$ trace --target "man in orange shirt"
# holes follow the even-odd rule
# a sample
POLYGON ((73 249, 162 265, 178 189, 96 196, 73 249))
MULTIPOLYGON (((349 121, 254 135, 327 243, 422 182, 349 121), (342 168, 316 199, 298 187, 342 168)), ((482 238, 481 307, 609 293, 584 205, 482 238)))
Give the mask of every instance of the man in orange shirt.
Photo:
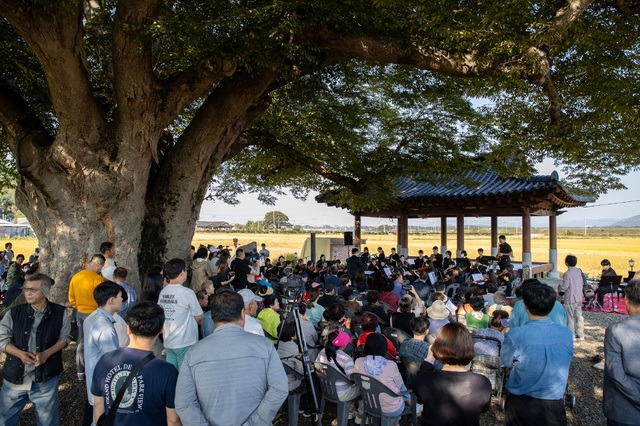
POLYGON ((80 271, 73 276, 69 284, 68 297, 70 304, 76 311, 76 320, 78 328, 78 332, 76 360, 78 379, 83 381, 85 377, 84 362, 84 346, 83 342, 84 338, 83 327, 84 320, 97 308, 97 304, 93 296, 93 291, 104 279, 99 273, 103 268, 105 261, 104 255, 99 254, 95 254, 91 259, 84 270, 80 271))

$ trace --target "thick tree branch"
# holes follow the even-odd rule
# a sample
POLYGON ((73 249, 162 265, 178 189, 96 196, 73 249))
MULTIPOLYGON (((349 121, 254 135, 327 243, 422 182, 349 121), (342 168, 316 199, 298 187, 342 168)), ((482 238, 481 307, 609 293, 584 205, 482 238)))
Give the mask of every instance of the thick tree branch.
POLYGON ((73 11, 62 9, 56 11, 54 16, 40 6, 15 0, 3 0, 0 4, 0 15, 4 16, 35 53, 44 71, 51 99, 59 124, 59 133, 70 129, 77 135, 77 139, 89 144, 96 141, 92 137, 103 124, 92 92, 82 35, 82 21, 83 11, 82 2, 79 2, 73 11))
POLYGON ((4 128, 7 134, 9 142, 9 147, 17 159, 19 153, 18 149, 20 142, 26 138, 29 138, 39 146, 44 146, 48 145, 53 141, 53 137, 50 135, 41 121, 35 113, 21 97, 18 93, 13 90, 6 82, 0 80, 0 122, 4 128))
POLYGON ((162 4, 163 0, 124 0, 118 2, 115 17, 115 25, 113 39, 113 56, 115 96, 118 107, 118 120, 125 122, 137 118, 153 104, 157 104, 158 84, 153 71, 152 63, 151 40, 144 35, 147 27, 157 15, 162 4))
POLYGON ((237 65, 235 61, 215 58, 199 65, 190 67, 179 74, 162 81, 161 85, 163 104, 161 116, 162 121, 169 123, 185 108, 212 86, 223 78, 231 76, 234 74, 237 65))
POLYGON ((624 0, 613 0, 613 6, 618 12, 627 17, 634 15, 640 14, 640 4, 636 4, 630 7, 624 0))

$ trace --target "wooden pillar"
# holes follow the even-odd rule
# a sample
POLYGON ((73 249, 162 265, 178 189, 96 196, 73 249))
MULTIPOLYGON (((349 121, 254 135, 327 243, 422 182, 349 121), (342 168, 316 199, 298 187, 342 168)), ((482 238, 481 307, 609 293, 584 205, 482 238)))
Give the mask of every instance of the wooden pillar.
POLYGON ((549 263, 553 264, 553 269, 547 273, 550 278, 559 278, 558 267, 557 239, 557 224, 556 220, 557 216, 554 210, 549 217, 549 263))
POLYGON ((398 254, 408 256, 408 214, 401 214, 398 220, 397 250, 398 254))
POLYGON ((354 246, 360 249, 361 241, 361 213, 357 212, 355 213, 354 214, 354 246))
POLYGON ((490 217, 491 221, 491 256, 496 256, 498 252, 498 218, 495 214, 490 217))
POLYGON ((522 224, 522 254, 523 276, 524 279, 530 278, 533 275, 529 272, 528 276, 524 275, 526 265, 531 272, 531 269, 532 260, 531 255, 531 228, 530 207, 523 207, 522 224))
POLYGON ((444 255, 444 254, 447 250, 447 218, 448 217, 445 216, 441 217, 441 248, 440 253, 444 255))
POLYGON ((457 216, 456 226, 457 240, 456 254, 456 258, 461 258, 461 251, 464 250, 464 213, 458 213, 457 216))

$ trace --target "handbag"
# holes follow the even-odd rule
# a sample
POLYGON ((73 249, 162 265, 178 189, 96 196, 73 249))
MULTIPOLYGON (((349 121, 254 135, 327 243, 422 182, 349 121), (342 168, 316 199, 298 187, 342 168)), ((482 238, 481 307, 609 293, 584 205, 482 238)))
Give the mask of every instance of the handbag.
POLYGON ((103 413, 101 415, 96 422, 96 426, 112 426, 117 410, 126 391, 136 374, 150 361, 154 358, 153 352, 149 354, 139 361, 128 376, 123 385, 120 389, 114 401, 107 414, 103 413))

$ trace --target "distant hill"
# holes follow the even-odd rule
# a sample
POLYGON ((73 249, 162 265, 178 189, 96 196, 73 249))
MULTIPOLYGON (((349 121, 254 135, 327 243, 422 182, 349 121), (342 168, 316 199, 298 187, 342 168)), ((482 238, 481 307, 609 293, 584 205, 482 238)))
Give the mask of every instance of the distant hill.
POLYGON ((611 227, 624 228, 629 228, 640 227, 640 215, 636 215, 616 222, 611 225, 611 227))

